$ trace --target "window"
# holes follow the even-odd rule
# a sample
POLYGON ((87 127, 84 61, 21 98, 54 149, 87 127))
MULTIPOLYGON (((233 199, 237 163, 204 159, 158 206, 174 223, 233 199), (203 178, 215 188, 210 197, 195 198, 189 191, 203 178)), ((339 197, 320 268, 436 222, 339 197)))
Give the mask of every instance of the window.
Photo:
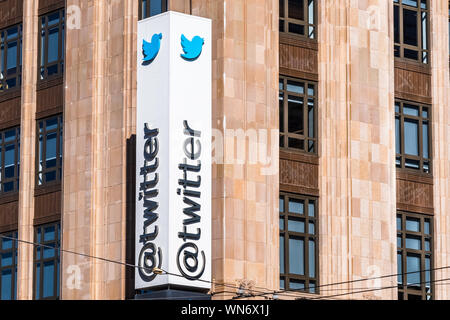
POLYGON ((317 153, 317 95, 316 84, 311 82, 291 78, 281 77, 279 83, 279 106, 280 128, 280 147, 283 148, 293 149, 311 153, 317 153))
POLYGON ((64 25, 65 13, 64 9, 50 13, 40 17, 40 30, 41 34, 40 41, 40 80, 43 80, 55 77, 62 76, 64 69, 64 55, 65 29, 64 25))
POLYGON ((280 289, 306 291, 312 293, 318 293, 317 284, 318 286, 318 238, 317 199, 308 197, 297 196, 286 194, 281 194, 279 199, 280 223, 280 289))
POLYGON ((19 24, 0 31, 0 93, 4 92, 10 89, 20 87, 21 83, 22 55, 22 24, 19 24))
POLYGON ((2 195, 13 192, 18 192, 19 188, 20 155, 20 128, 17 127, 0 132, 0 195, 2 195))
POLYGON ((139 3, 139 9, 140 19, 144 19, 161 13, 167 11, 167 0, 140 0, 139 3))
POLYGON ((433 264, 432 258, 433 242, 432 244, 433 224, 432 217, 419 214, 405 213, 402 212, 397 215, 397 247, 398 289, 399 300, 428 300, 432 299, 432 294, 433 272, 431 272, 433 264))
POLYGON ((394 40, 395 44, 394 49, 394 55, 398 57, 416 60, 423 63, 428 63, 429 57, 428 22, 429 18, 429 9, 427 0, 394 0, 394 40))
POLYGON ((34 298, 37 300, 54 300, 59 299, 60 261, 60 222, 35 227, 35 242, 43 246, 36 245, 34 251, 34 298))
POLYGON ((395 117, 396 131, 396 167, 401 168, 420 170, 426 173, 431 173, 431 117, 430 113, 431 109, 429 106, 424 106, 408 102, 396 101, 395 105, 396 119, 395 117))
POLYGON ((279 31, 282 32, 299 35, 312 39, 316 39, 316 0, 279 0, 279 13, 280 17, 279 24, 279 31))
POLYGON ((37 182, 38 186, 44 185, 52 182, 61 181, 62 177, 62 165, 63 157, 62 159, 63 147, 63 120, 61 115, 55 117, 39 120, 37 128, 38 132, 37 136, 38 140, 37 175, 37 182))
POLYGON ((17 296, 16 290, 17 284, 17 243, 16 239, 18 238, 18 232, 9 232, 11 233, 1 234, 0 237, 0 300, 16 300, 17 296))

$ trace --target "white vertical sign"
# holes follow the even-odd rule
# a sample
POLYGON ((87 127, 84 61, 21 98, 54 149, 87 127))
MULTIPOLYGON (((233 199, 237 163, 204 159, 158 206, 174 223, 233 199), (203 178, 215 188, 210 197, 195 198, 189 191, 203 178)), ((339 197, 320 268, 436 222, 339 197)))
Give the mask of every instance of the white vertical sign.
POLYGON ((136 270, 135 289, 162 287, 170 284, 196 288, 210 288, 210 283, 198 280, 211 281, 211 111, 211 20, 173 12, 168 12, 140 21, 138 26, 137 87, 136 204, 136 264, 141 268, 136 270), (158 275, 153 273, 154 266, 175 275, 158 275))

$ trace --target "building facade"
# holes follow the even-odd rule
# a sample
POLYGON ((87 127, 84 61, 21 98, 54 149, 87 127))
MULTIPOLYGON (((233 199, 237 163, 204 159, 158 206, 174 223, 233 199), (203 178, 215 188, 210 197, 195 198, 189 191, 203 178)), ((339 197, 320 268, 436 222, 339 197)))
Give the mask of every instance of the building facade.
POLYGON ((141 293, 134 290, 136 105, 137 21, 170 10, 212 19, 212 129, 223 137, 223 144, 216 146, 212 170, 212 299, 252 296, 287 299, 450 299, 450 290, 444 280, 450 277, 450 167, 449 0, 188 0, 65 0, 0 0, 0 299, 132 299, 141 293), (277 133, 269 136, 262 153, 274 156, 255 162, 246 139, 259 129, 277 133), (244 154, 235 148, 242 141, 244 154))

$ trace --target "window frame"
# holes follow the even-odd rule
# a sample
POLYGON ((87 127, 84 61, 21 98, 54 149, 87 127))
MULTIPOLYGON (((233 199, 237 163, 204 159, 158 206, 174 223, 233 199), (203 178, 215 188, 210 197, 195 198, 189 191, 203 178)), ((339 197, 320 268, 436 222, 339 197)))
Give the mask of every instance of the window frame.
POLYGON ((168 0, 143 0, 139 0, 139 20, 142 20, 151 17, 151 15, 149 15, 145 17, 143 17, 143 2, 145 1, 145 6, 146 12, 150 12, 151 6, 151 1, 161 1, 161 13, 166 12, 168 9, 168 0))
POLYGON ((303 0, 303 4, 304 16, 305 14, 304 20, 301 20, 289 17, 289 1, 293 0, 279 0, 279 6, 280 10, 279 17, 279 32, 283 34, 291 35, 300 37, 314 41, 318 41, 317 40, 318 31, 317 33, 318 23, 318 0, 310 0, 314 2, 313 7, 313 23, 310 23, 310 16, 308 4, 309 0, 303 0), (303 26, 304 30, 304 34, 297 33, 289 31, 289 23, 303 26), (284 9, 283 11, 284 17, 281 16, 281 7, 280 2, 283 2, 284 9), (313 28, 313 35, 311 38, 310 32, 310 28, 313 28), (280 29, 283 23, 283 31, 280 29))
POLYGON ((66 11, 64 7, 41 15, 38 20, 39 27, 38 46, 38 82, 43 82, 62 77, 64 73, 65 55, 65 48, 66 38, 65 34, 66 30, 65 25, 66 16, 65 18, 66 11), (58 59, 50 63, 48 62, 49 36, 49 30, 54 28, 58 25, 58 59), (59 12, 59 19, 58 23, 49 27, 48 22, 48 17, 58 12, 59 12), (57 72, 49 76, 48 73, 48 68, 57 65, 57 72), (45 35, 44 45, 42 42, 43 32, 45 35), (45 26, 44 26, 41 19, 45 19, 45 26))
POLYGON ((280 192, 279 199, 283 198, 284 210, 279 207, 279 220, 283 220, 284 228, 279 227, 279 238, 284 237, 284 273, 281 272, 281 265, 282 261, 280 260, 280 290, 304 292, 314 294, 320 294, 319 263, 319 227, 318 206, 319 202, 317 197, 296 194, 285 192, 280 192), (304 268, 304 275, 290 273, 289 254, 289 240, 293 238, 303 240, 304 268), (289 199, 299 200, 304 202, 304 211, 303 215, 289 212, 289 199), (289 231, 288 226, 289 218, 300 219, 304 221, 304 233, 299 232, 289 231), (315 277, 310 277, 309 262, 309 241, 314 241, 314 266, 315 268, 314 273, 315 277), (290 284, 291 280, 304 281, 304 289, 291 289, 290 284), (314 208, 315 212, 313 217, 309 216, 309 203, 314 202, 314 208), (309 234, 309 223, 314 222, 314 234, 309 234), (311 292, 310 282, 314 282, 314 292, 311 292), (281 283, 284 279, 284 288, 281 288, 281 283))
POLYGON ((18 239, 18 231, 9 231, 11 232, 1 233, 0 236, 0 252, 0 302, 1 300, 5 301, 7 299, 3 299, 1 290, 2 286, 2 277, 3 271, 7 270, 11 270, 11 299, 8 300, 17 300, 17 277, 18 245, 18 241, 12 239, 18 239), (1 260, 2 262, 1 256, 8 253, 12 253, 12 264, 8 266, 3 266, 1 260), (10 238, 12 242, 12 246, 11 249, 3 249, 3 241, 6 239, 2 237, 10 238))
POLYGON ((56 115, 40 119, 37 120, 36 127, 36 155, 35 159, 36 171, 36 175, 35 184, 36 188, 42 188, 47 186, 61 183, 63 175, 62 169, 63 165, 63 154, 64 150, 60 150, 62 144, 62 149, 64 149, 63 115, 61 114, 56 115), (56 137, 56 166, 50 169, 46 168, 46 160, 45 160, 47 144, 47 135, 53 133, 57 133, 61 133, 56 137), (56 129, 47 130, 45 125, 46 121, 57 118, 57 125, 56 129), (46 174, 53 171, 56 171, 56 179, 48 182, 46 180, 46 174), (41 152, 40 145, 40 140, 41 134, 43 138, 42 147, 42 153, 43 157, 42 161, 43 163, 42 170, 40 170, 40 156, 41 152), (43 126, 42 132, 40 132, 40 125, 41 121, 44 125, 43 126))
POLYGON ((399 28, 399 42, 395 42, 395 24, 394 27, 394 55, 395 59, 400 59, 408 61, 414 61, 421 64, 431 65, 430 30, 430 1, 426 0, 426 10, 421 7, 421 0, 417 0, 418 6, 414 7, 403 3, 404 0, 393 0, 394 12, 394 25, 395 23, 395 7, 398 7, 399 13, 398 30, 399 28), (404 30, 403 26, 404 10, 405 9, 417 12, 417 41, 418 45, 415 46, 404 43, 404 30), (423 26, 421 21, 423 12, 426 14, 426 49, 424 49, 423 36, 423 26), (415 51, 417 51, 418 59, 406 58, 404 53, 405 49, 415 51), (399 55, 396 54, 396 47, 399 51, 399 55), (424 53, 426 53, 426 59, 425 57, 424 53))
MULTIPOLYGON (((6 27, 0 30, 0 46, 3 46, 4 49, 3 54, 3 61, 0 61, 0 94, 13 91, 19 91, 21 87, 22 81, 22 62, 23 40, 23 23, 18 23, 13 25, 6 27), (17 40, 16 67, 16 72, 8 76, 7 62, 8 62, 7 56, 8 56, 7 52, 8 44, 17 40), (10 39, 7 38, 7 32, 11 29, 17 27, 18 29, 16 38, 10 39), (16 79, 16 84, 14 87, 10 88, 7 87, 7 81, 12 79, 16 79), (4 78, 1 80, 2 64, 4 67, 4 78)), ((1 54, 0 57, 1 60, 1 54)))
POLYGON ((0 197, 13 194, 19 192, 20 174, 20 126, 17 126, 6 129, 0 131, 0 197), (5 178, 5 172, 6 168, 5 163, 5 156, 6 146, 10 146, 14 144, 14 176, 11 178, 5 178), (4 135, 8 132, 15 130, 15 139, 5 143, 4 135), (13 182, 14 186, 12 191, 4 192, 4 184, 13 182))
POLYGON ((291 151, 300 152, 313 155, 318 155, 319 148, 318 141, 318 83, 314 81, 281 75, 279 77, 279 103, 281 99, 283 99, 283 117, 284 127, 281 129, 281 120, 279 125, 280 149, 291 151), (289 133, 289 96, 294 96, 303 99, 303 128, 304 134, 289 133), (309 137, 309 127, 308 122, 309 110, 308 99, 314 99, 314 127, 313 138, 309 137), (294 92, 288 91, 287 86, 288 81, 292 81, 304 83, 304 94, 299 94, 294 92), (303 141, 303 148, 299 148, 289 147, 289 138, 303 141), (308 95, 309 84, 314 86, 314 96, 308 95), (314 151, 309 151, 309 144, 312 140, 314 151), (281 82, 283 82, 283 88, 281 88, 281 82), (280 143, 283 139, 283 145, 280 143))
MULTIPOLYGON (((400 99, 395 99, 395 121, 399 118, 400 142, 400 153, 397 153, 397 145, 395 145, 396 153, 396 168, 402 170, 428 175, 432 175, 433 171, 433 161, 432 157, 433 153, 432 138, 432 109, 431 105, 423 104, 400 99), (419 156, 410 155, 405 153, 405 118, 414 121, 418 123, 418 137, 419 139, 418 144, 419 156), (428 158, 424 158, 423 141, 423 130, 424 122, 428 122, 428 158), (403 111, 405 104, 417 107, 419 111, 419 116, 405 115, 403 111), (419 169, 406 166, 406 160, 419 161, 419 169), (423 118, 423 109, 427 107, 428 118, 423 118), (427 173, 425 170, 424 165, 427 161, 429 168, 427 173), (399 112, 397 112, 397 105, 399 105, 399 112), (398 163, 400 160, 400 166, 398 163)), ((397 141, 397 129, 395 127, 395 136, 397 141)))
MULTIPOLYGON (((399 283, 397 277, 398 289, 398 300, 407 300, 409 294, 417 296, 420 294, 423 300, 433 300, 435 291, 434 280, 434 253, 434 217, 430 215, 402 211, 398 211, 396 217, 401 219, 401 230, 396 225, 397 243, 397 257, 400 253, 402 259, 401 270, 402 283, 399 283), (420 275, 420 290, 408 288, 407 281, 407 253, 415 255, 420 255, 420 265, 421 271, 416 273, 420 275), (406 248, 406 235, 417 238, 420 236, 421 250, 406 248), (420 220, 420 231, 418 232, 410 231, 406 229, 406 222, 407 218, 420 220), (425 259, 428 255, 430 259, 430 279, 426 282, 430 282, 430 292, 426 293, 426 285, 425 270, 427 270, 425 264, 425 259), (425 234, 425 220, 428 220, 429 224, 429 234, 425 234), (425 240, 430 240, 430 251, 426 250, 425 244, 425 240), (401 239, 401 247, 398 246, 398 242, 399 236, 401 239)), ((397 259, 397 269, 399 262, 397 259)))
POLYGON ((33 299, 38 300, 59 300, 60 296, 61 261, 60 253, 61 237, 61 227, 60 220, 56 222, 40 225, 34 227, 34 239, 36 244, 33 251, 33 299), (43 283, 43 278, 44 270, 43 265, 47 262, 54 262, 53 266, 56 266, 54 270, 53 287, 53 291, 54 295, 49 297, 43 298, 43 292, 44 288, 43 283), (45 228, 49 227, 55 227, 55 238, 52 240, 44 241, 45 228), (53 257, 49 258, 44 258, 44 249, 49 247, 44 247, 39 245, 51 246, 54 245, 55 252, 53 257), (39 288, 37 288, 37 279, 38 281, 37 266, 38 262, 40 264, 39 277, 39 288), (38 232, 40 228, 40 239, 38 239, 38 232), (37 257, 38 249, 39 249, 40 254, 39 258, 37 257), (37 295, 37 289, 39 289, 39 295, 37 295))

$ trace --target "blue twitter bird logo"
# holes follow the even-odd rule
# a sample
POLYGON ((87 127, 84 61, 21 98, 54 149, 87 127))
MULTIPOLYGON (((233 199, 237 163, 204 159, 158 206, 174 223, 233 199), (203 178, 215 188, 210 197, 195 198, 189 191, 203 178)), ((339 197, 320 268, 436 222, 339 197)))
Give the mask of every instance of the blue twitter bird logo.
POLYGON ((144 58, 143 59, 143 64, 150 64, 156 57, 159 52, 160 48, 161 38, 162 40, 162 34, 160 33, 158 34, 154 34, 152 37, 151 42, 147 42, 146 40, 143 40, 143 44, 142 46, 144 58))
POLYGON ((183 49, 184 53, 185 54, 180 54, 182 58, 189 61, 193 61, 197 59, 201 54, 204 43, 204 39, 198 36, 193 37, 193 38, 190 42, 182 33, 181 38, 181 45, 183 49))

